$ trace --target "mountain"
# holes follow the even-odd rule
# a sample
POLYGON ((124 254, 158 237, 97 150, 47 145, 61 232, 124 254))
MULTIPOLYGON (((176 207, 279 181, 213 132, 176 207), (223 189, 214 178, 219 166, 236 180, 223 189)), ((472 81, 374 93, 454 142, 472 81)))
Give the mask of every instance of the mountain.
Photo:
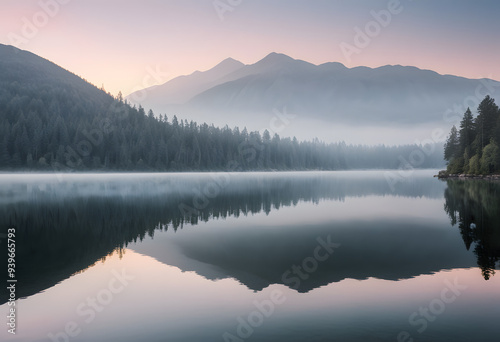
MULTIPOLYGON (((259 291, 273 284, 280 284, 293 288, 298 284, 297 291, 305 292, 347 279, 363 280, 371 277, 379 279, 394 281, 411 278, 423 274, 430 274, 444 270, 475 267, 477 263, 466 249, 457 249, 455 244, 445 245, 443 239, 456 239, 457 232, 452 230, 443 233, 433 228, 401 221, 396 221, 384 227, 383 233, 374 231, 372 227, 382 224, 375 219, 368 225, 364 220, 341 224, 335 227, 335 238, 351 247, 335 250, 335 257, 327 260, 305 281, 294 283, 292 274, 285 280, 282 273, 293 265, 300 265, 301 261, 308 257, 318 242, 298 229, 294 231, 290 224, 290 232, 285 238, 272 234, 267 235, 268 239, 263 242, 262 231, 248 233, 243 240, 238 234, 224 236, 224 245, 217 245, 222 237, 206 234, 202 243, 198 241, 186 241, 181 238, 169 240, 155 235, 155 239, 130 248, 141 254, 150 256, 167 265, 175 266, 185 272, 194 272, 210 280, 232 278, 254 291, 259 291), (405 245, 409 239, 417 244, 426 245, 426 249, 418 251, 418 256, 405 245), (382 247, 391 253, 381 253, 378 247, 382 247), (409 230, 400 231, 403 225, 409 230), (360 241, 360 234, 366 238, 360 241)), ((331 223, 314 227, 315 236, 326 236, 331 230, 331 223)))
MULTIPOLYGON (((192 87, 191 98, 183 97, 184 103, 171 107, 179 78, 153 89, 146 89, 148 95, 142 106, 154 109, 157 113, 176 114, 180 117, 232 125, 245 125, 251 129, 259 129, 268 126, 276 111, 285 109, 297 117, 297 122, 309 124, 314 121, 316 126, 375 127, 402 126, 409 128, 418 125, 444 126, 448 130, 451 125, 442 118, 446 111, 455 109, 458 105, 464 107, 452 115, 462 116, 465 109, 464 105, 475 107, 486 94, 500 86, 500 82, 488 80, 477 80, 442 74, 409 66, 389 65, 376 68, 360 67, 348 68, 340 63, 333 62, 316 65, 281 54, 272 53, 254 64, 241 66, 232 72, 213 80, 210 87, 202 88, 194 77, 186 80, 181 87, 192 87), (476 99, 478 91, 482 96, 476 99)), ((199 74, 209 77, 213 69, 199 74)), ((204 86, 209 84, 204 77, 204 86)))
MULTIPOLYGON (((145 91, 147 95, 147 99, 145 103, 150 107, 166 106, 180 104, 184 104, 197 95, 209 89, 221 84, 247 76, 255 74, 271 72, 278 70, 286 70, 295 67, 295 60, 283 54, 272 53, 254 65, 246 66, 242 63, 231 58, 226 59, 207 71, 196 71, 189 75, 185 75, 177 77, 161 85, 153 86, 133 93, 127 96, 130 101, 137 104, 142 104, 135 100, 141 97, 145 91)), ((304 64, 313 65, 308 63, 304 62, 304 64)))
MULTIPOLYGON (((384 146, 347 146, 339 142, 327 144, 316 141, 310 142, 287 138, 283 139, 268 130, 261 133, 244 129, 219 128, 211 125, 179 120, 174 116, 154 116, 154 112, 131 106, 120 98, 116 98, 49 61, 28 52, 0 44, 0 170, 16 171, 21 170, 36 170, 66 172, 96 170, 102 171, 119 170, 150 171, 219 170, 327 170, 353 168, 397 168, 400 162, 397 156, 406 155, 421 147, 415 144, 388 148, 384 146)), ((239 62, 227 59, 214 70, 204 74, 193 74, 191 78, 199 81, 208 80, 215 75, 223 77, 239 72, 239 62)), ((419 167, 442 167, 441 150, 438 150, 419 167)), ((264 69, 275 69, 277 65, 283 66, 283 56, 274 56, 255 68, 264 69)))
MULTIPOLYGON (((205 72, 196 71, 190 75, 178 77, 160 86, 154 86, 146 89, 148 99, 151 101, 150 106, 155 107, 161 105, 167 105, 184 103, 196 95, 219 84, 221 79, 229 74, 242 68, 244 64, 231 58, 228 58, 223 61, 211 69, 205 72)), ((129 95, 128 98, 132 101, 144 91, 139 91, 129 95)))
MULTIPOLYGON (((80 106, 90 113, 96 113, 102 105, 106 105, 113 101, 112 97, 74 74, 45 59, 27 51, 20 50, 14 47, 0 44, 0 103, 3 114, 9 119, 14 119, 21 112, 26 116, 38 104, 32 103, 36 98, 49 105, 54 101, 50 119, 55 120, 59 116, 66 117, 70 111, 64 106, 80 106), (57 95, 53 98, 48 99, 52 93, 57 95)), ((40 115, 48 115, 43 110, 40 115)))

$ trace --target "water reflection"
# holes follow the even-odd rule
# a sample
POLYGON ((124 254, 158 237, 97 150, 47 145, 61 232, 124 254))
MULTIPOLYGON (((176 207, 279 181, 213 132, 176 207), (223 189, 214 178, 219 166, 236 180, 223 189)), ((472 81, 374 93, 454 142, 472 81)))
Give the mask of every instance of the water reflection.
POLYGON ((447 180, 447 188, 445 192, 445 210, 448 214, 451 220, 453 226, 457 224, 466 247, 468 251, 474 244, 474 253, 477 257, 477 265, 481 268, 483 276, 487 281, 495 272, 496 263, 500 260, 500 183, 478 180, 447 180))
MULTIPOLYGON (((445 183, 438 182, 431 177, 432 172, 422 173, 397 184, 393 192, 381 172, 332 173, 173 174, 165 175, 67 175, 57 178, 52 175, 0 176, 0 227, 16 226, 18 232, 17 259, 18 296, 23 297, 38 293, 87 268, 115 250, 134 244, 137 250, 167 264, 195 272, 209 279, 235 278, 249 288, 258 291, 272 284, 283 284, 303 292, 347 278, 364 279, 371 277, 396 280, 458 267, 473 267, 475 263, 466 250, 454 241, 460 236, 440 222, 440 214, 429 214, 423 207, 422 199, 433 208, 441 207, 445 183), (317 247, 317 237, 329 235, 342 245, 335 256, 322 263, 316 272, 297 286, 283 279, 283 273, 293 265, 299 265, 317 247), (176 231, 186 225, 194 225, 219 219, 246 217, 248 215, 263 215, 258 223, 235 229, 243 221, 239 219, 226 228, 187 234, 176 234, 164 240, 146 238, 165 231, 176 231), (303 208, 307 224, 270 224, 267 216, 279 208, 278 223, 285 218, 287 206, 296 212, 303 208), (311 214, 313 205, 324 212, 339 210, 337 214, 321 220, 311 214), (396 215, 400 205, 413 211, 412 215, 396 215), (370 211, 382 214, 376 217, 366 217, 370 211), (386 208, 393 208, 391 215, 383 215, 386 208), (154 241, 149 244, 135 244, 142 240, 154 241)), ((486 216, 482 216, 482 221, 472 221, 480 228, 461 229, 463 236, 476 244, 481 262, 493 269, 491 255, 499 246, 489 244, 491 233, 482 233, 486 216)), ((446 194, 447 208, 459 208, 461 192, 449 185, 446 194)), ((498 214, 488 216, 491 232, 498 235, 498 229, 493 227, 498 221, 498 214)), ((1 303, 6 301, 5 292, 2 292, 1 303)))

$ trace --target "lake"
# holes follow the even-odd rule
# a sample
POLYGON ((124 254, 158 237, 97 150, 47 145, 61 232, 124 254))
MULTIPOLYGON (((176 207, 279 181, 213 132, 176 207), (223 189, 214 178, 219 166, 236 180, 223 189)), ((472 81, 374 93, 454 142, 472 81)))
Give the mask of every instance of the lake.
MULTIPOLYGON (((385 171, 125 174, 0 174, 0 230, 1 267, 7 268, 7 229, 15 228, 16 258, 16 334, 7 333, 9 326, 4 324, 1 341, 122 341, 203 341, 489 341, 498 339, 500 332, 500 276, 494 274, 500 259, 500 184, 477 180, 439 180, 433 177, 437 170, 385 171)), ((0 312, 9 316, 8 290, 1 291, 0 312)))

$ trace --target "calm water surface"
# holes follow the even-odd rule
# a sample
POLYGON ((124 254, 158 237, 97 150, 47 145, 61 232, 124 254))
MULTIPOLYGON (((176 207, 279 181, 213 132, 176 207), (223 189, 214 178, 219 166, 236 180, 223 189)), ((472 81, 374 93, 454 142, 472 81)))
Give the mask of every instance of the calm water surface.
MULTIPOLYGON (((500 335, 500 275, 493 274, 500 258, 500 184, 481 181, 441 181, 431 176, 437 171, 417 171, 405 178, 382 171, 338 172, 143 174, 0 175, 0 234, 12 227, 16 228, 17 317, 17 335, 8 334, 6 324, 0 332, 1 341, 131 341, 481 341, 496 341, 500 335)), ((1 291, 0 311, 5 317, 9 311, 7 291, 1 291)), ((6 255, 5 237, 0 244, 1 253, 6 255)), ((6 257, 1 258, 1 268, 6 269, 6 257)))

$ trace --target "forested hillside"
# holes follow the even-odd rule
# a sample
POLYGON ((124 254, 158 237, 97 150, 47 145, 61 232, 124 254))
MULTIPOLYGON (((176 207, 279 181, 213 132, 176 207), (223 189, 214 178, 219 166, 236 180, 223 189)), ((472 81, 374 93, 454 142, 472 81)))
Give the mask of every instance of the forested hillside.
MULTIPOLYGON (((151 110, 146 114, 143 108, 131 107, 120 95, 116 98, 75 75, 40 57, 8 46, 0 45, 0 170, 54 170, 59 171, 84 170, 129 170, 152 171, 187 170, 309 170, 313 169, 328 170, 358 168, 398 168, 402 160, 421 147, 414 145, 386 147, 349 146, 343 143, 326 144, 319 141, 300 142, 293 138, 282 138, 264 129, 262 134, 237 128, 219 128, 211 125, 188 122, 164 115, 155 116, 151 110)), ((425 158, 419 167, 438 167, 442 165, 442 157, 438 147, 437 152, 425 158)))
POLYGON ((478 115, 475 119, 468 107, 461 122, 459 130, 453 126, 445 146, 445 158, 448 162, 447 172, 451 174, 459 174, 461 173, 479 175, 477 174, 491 174, 500 172, 500 110, 493 98, 487 95, 477 108, 478 115))

